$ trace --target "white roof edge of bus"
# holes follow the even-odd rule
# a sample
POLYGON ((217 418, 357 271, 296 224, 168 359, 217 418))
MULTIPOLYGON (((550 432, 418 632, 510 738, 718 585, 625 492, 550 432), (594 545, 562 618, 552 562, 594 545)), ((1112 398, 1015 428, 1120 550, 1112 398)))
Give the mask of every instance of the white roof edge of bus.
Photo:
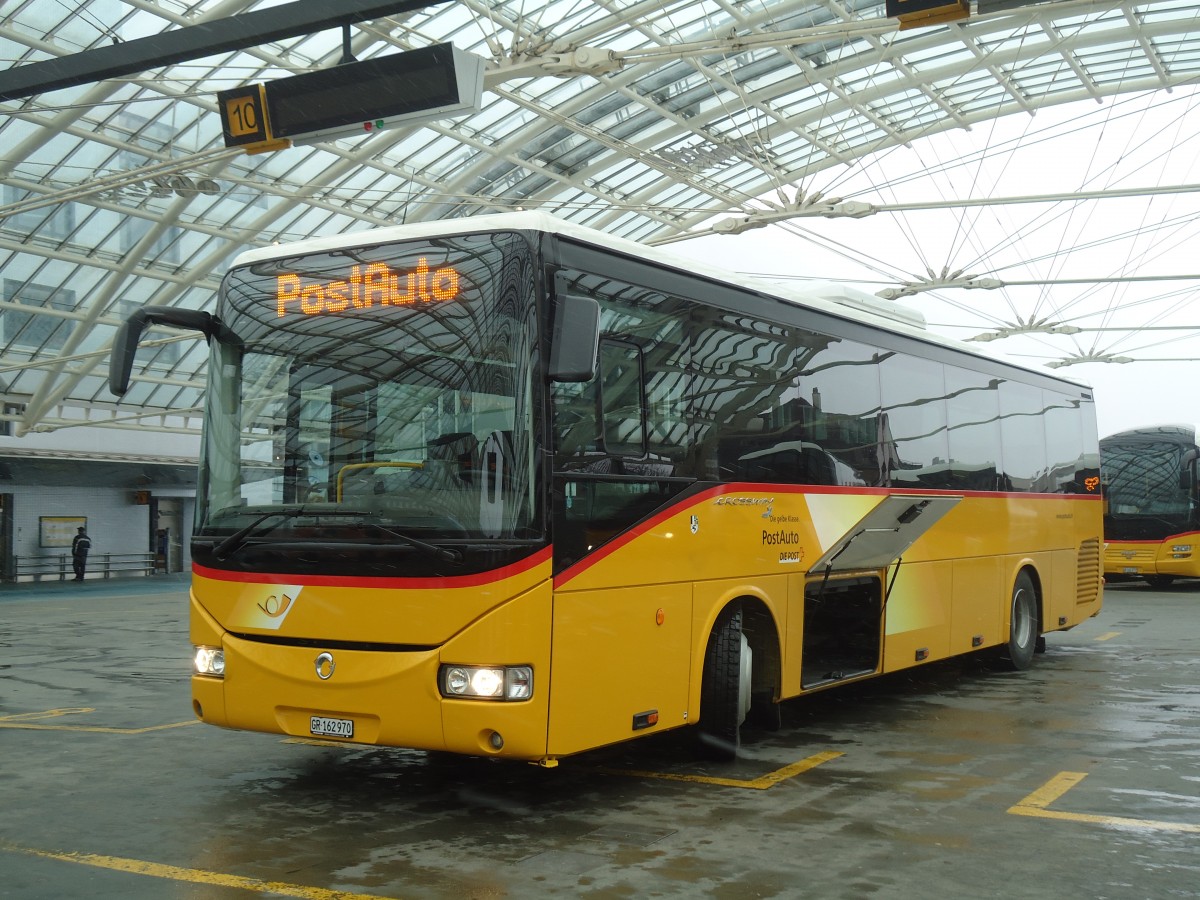
POLYGON ((1200 434, 1200 424, 1181 421, 1161 421, 1139 427, 1125 428, 1118 431, 1100 436, 1102 440, 1118 437, 1133 433, 1140 433, 1148 435, 1155 429, 1165 428, 1180 429, 1191 434, 1193 443, 1200 434))
POLYGON ((390 226, 263 247, 243 252, 232 261, 231 268, 286 256, 325 252, 351 247, 476 232, 525 230, 547 232, 664 264, 736 286, 750 288, 833 315, 883 326, 894 331, 965 352, 971 355, 1090 389, 1090 385, 1058 373, 1050 373, 1007 360, 997 360, 969 344, 927 331, 923 314, 916 310, 836 282, 814 282, 802 288, 784 285, 759 276, 744 275, 561 219, 541 211, 520 211, 390 226))

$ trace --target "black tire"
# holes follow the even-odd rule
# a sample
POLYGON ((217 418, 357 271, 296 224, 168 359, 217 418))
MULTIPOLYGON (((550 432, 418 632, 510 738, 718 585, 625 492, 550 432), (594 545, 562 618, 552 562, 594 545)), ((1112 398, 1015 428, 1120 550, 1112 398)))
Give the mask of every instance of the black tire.
POLYGON ((1150 587, 1156 589, 1164 589, 1170 586, 1175 580, 1175 576, 1169 575, 1146 575, 1142 577, 1150 587))
POLYGON ((1031 666, 1040 635, 1037 595, 1032 578, 1026 571, 1022 571, 1017 577, 1014 584, 1010 609, 1010 635, 1007 643, 1001 653, 1001 659, 1007 667, 1013 670, 1025 670, 1031 666))
POLYGON ((742 631, 742 614, 740 606, 734 605, 722 611, 715 623, 707 644, 702 678, 700 720, 697 726, 698 750, 705 758, 730 762, 736 758, 740 747, 740 727, 746 713, 746 704, 743 698, 748 692, 749 682, 744 666, 743 650, 749 654, 742 631))

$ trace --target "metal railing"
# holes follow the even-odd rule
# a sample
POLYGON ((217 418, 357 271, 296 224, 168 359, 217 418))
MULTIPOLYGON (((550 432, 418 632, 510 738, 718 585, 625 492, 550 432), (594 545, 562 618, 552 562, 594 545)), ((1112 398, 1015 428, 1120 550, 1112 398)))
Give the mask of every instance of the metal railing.
MULTIPOLYGON (((66 580, 75 578, 71 554, 30 556, 13 556, 7 580, 18 582, 66 580)), ((156 570, 156 554, 149 552, 137 553, 94 553, 89 555, 86 568, 86 579, 107 578, 126 575, 152 575, 156 570)))

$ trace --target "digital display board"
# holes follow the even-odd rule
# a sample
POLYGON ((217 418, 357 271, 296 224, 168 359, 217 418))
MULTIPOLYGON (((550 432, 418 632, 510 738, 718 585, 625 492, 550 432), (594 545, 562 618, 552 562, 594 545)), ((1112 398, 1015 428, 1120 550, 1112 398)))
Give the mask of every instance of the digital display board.
POLYGON ((218 101, 226 147, 242 147, 249 151, 287 146, 289 141, 311 141, 367 133, 388 127, 468 114, 481 108, 484 59, 445 43, 402 53, 343 64, 274 81, 219 92, 218 101))
POLYGON ((970 13, 968 0, 885 0, 885 13, 888 18, 898 18, 902 30, 919 27, 927 27, 968 18, 970 13))
POLYGON ((454 71, 452 46, 444 44, 418 50, 351 63, 267 83, 267 105, 271 131, 275 138, 293 137, 345 125, 359 125, 368 121, 457 104, 460 98, 454 71))

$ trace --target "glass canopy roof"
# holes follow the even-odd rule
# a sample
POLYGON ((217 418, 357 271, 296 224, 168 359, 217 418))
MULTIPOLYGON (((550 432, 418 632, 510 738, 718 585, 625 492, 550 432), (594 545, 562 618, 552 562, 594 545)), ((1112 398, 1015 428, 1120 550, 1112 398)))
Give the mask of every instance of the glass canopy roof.
MULTIPOLYGON (((118 405, 106 389, 108 352, 117 322, 142 304, 211 308, 219 278, 233 256, 251 247, 378 226, 532 208, 644 243, 666 243, 804 218, 863 215, 862 204, 820 195, 821 176, 936 134, 1071 102, 1192 86, 1200 72, 1197 2, 1051 2, 1021 6, 1012 0, 972 3, 970 17, 946 24, 901 29, 877 0, 459 0, 145 71, 0 102, 0 384, 4 420, 13 435, 83 425, 182 433, 197 432, 206 352, 195 336, 155 329, 156 350, 141 357, 131 390, 118 405), (224 146, 216 93, 327 67, 447 42, 486 60, 482 109, 468 116, 251 155, 224 146)), ((0 57, 8 70, 289 3, 236 0, 15 0, 0 10, 0 57)))

